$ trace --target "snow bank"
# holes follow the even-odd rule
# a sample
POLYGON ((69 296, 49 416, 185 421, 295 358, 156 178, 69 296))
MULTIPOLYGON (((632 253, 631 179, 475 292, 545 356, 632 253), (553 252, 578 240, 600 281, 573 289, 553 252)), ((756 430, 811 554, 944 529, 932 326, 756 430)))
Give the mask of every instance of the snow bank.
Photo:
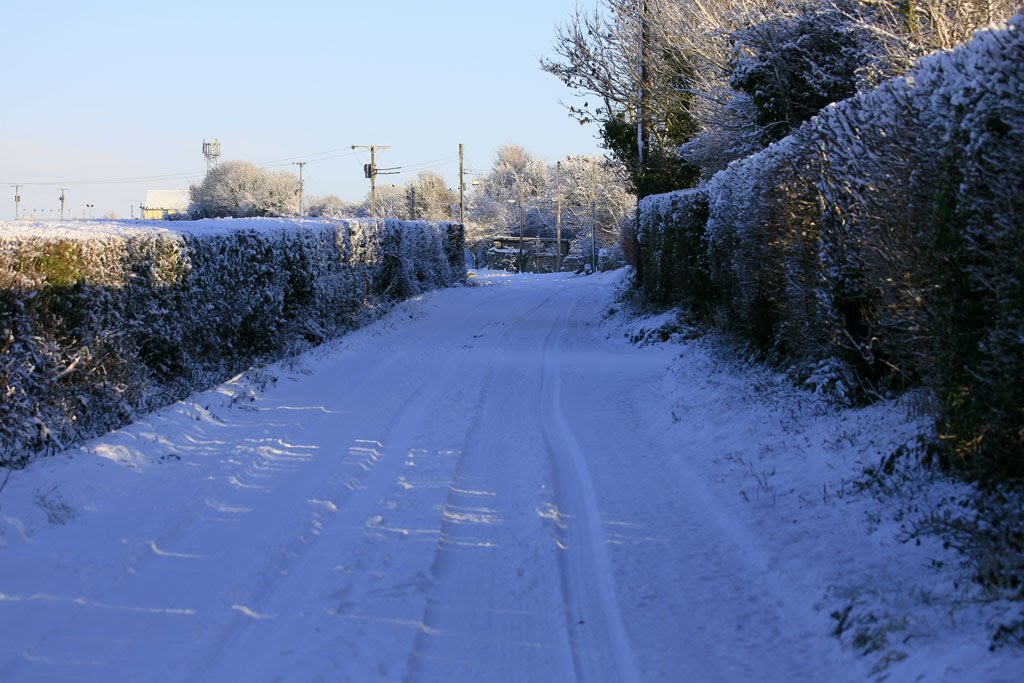
POLYGON ((448 286, 465 279, 461 225, 397 221, 248 219, 183 222, 117 222, 13 223, 0 226, 0 389, 4 397, 0 413, 0 464, 25 461, 34 452, 62 448, 81 438, 122 425, 137 411, 153 408, 233 375, 259 361, 280 357, 354 326, 387 304, 432 288, 448 286))

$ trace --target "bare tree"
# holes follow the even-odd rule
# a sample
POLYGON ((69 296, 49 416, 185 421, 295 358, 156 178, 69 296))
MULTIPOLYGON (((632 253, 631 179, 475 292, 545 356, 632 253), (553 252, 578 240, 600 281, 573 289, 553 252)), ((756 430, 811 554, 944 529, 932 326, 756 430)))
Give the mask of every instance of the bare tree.
POLYGON ((696 175, 675 157, 675 148, 697 131, 692 111, 693 89, 687 86, 687 79, 697 73, 697 63, 685 49, 685 38, 679 31, 679 3, 674 0, 602 0, 591 13, 578 8, 566 24, 557 29, 554 48, 559 60, 541 60, 541 68, 555 76, 584 99, 583 106, 569 105, 570 114, 583 123, 597 122, 604 144, 632 173, 634 186, 641 195, 692 182, 696 175), (596 106, 591 106, 591 97, 597 98, 596 106))
POLYGON ((849 6, 837 5, 876 32, 883 39, 893 60, 900 63, 905 71, 918 57, 936 50, 948 50, 970 39, 976 30, 1008 19, 1022 8, 1018 1, 1010 0, 884 0, 869 4, 870 10, 856 13, 849 6))
POLYGON ((765 135, 763 118, 768 104, 758 97, 767 90, 792 96, 801 88, 817 90, 812 101, 796 107, 796 119, 787 115, 789 127, 816 104, 829 102, 851 91, 870 89, 886 78, 905 72, 920 56, 937 49, 947 49, 968 39, 975 30, 1013 15, 1016 0, 884 0, 869 3, 852 0, 798 0, 782 3, 771 0, 601 0, 591 12, 580 8, 556 31, 554 48, 558 59, 541 61, 541 66, 582 97, 583 105, 569 104, 569 113, 583 123, 597 122, 606 147, 631 170, 638 195, 687 186, 696 180, 695 167, 707 178, 729 162, 755 152, 778 135, 765 135), (765 72, 745 92, 736 70, 750 67, 754 53, 764 56, 765 72), (824 44, 816 57, 800 54, 809 34, 831 37, 835 53, 844 52, 845 59, 831 60, 831 47, 824 44), (647 167, 641 166, 636 133, 639 122, 650 137, 647 167), (831 75, 821 70, 829 60, 841 63, 831 75), (852 40, 862 54, 853 55, 852 40))
POLYGON ((453 216, 453 207, 457 202, 457 196, 447 185, 442 177, 434 171, 421 171, 414 180, 410 181, 406 186, 407 192, 415 192, 415 218, 424 220, 439 221, 451 220, 453 216))
MULTIPOLYGON (((408 210, 407 193, 404 187, 393 184, 389 184, 376 187, 376 213, 379 218, 403 218, 407 216, 408 210)), ((369 205, 369 193, 364 204, 369 205)), ((368 209, 365 215, 369 215, 368 209)))

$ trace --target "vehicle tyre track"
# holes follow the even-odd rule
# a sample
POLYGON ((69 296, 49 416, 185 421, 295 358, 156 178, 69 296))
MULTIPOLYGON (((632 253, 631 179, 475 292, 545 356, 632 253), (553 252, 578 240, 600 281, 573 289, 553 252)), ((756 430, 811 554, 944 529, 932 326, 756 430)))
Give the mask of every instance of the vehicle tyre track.
POLYGON ((572 318, 581 298, 578 293, 567 311, 555 323, 545 339, 543 353, 544 380, 543 387, 545 409, 542 413, 542 424, 554 481, 559 533, 566 549, 558 555, 567 628, 573 639, 573 658, 577 680, 634 682, 640 679, 618 604, 613 571, 608 555, 602 519, 587 464, 587 459, 562 408, 562 339, 566 330, 566 321, 572 318))

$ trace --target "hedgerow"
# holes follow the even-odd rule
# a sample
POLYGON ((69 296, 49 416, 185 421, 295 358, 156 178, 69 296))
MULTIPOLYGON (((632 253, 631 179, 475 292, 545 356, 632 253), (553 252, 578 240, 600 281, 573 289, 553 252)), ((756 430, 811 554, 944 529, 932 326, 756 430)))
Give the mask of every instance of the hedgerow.
POLYGON ((793 364, 809 366, 838 357, 853 374, 863 399, 916 386, 927 387, 936 398, 938 437, 931 451, 944 463, 983 480, 1024 479, 1024 163, 1024 15, 1017 15, 1005 27, 979 32, 971 43, 924 59, 906 76, 885 82, 875 90, 829 106, 786 138, 716 174, 704 188, 644 199, 640 208, 641 287, 651 302, 711 310, 710 320, 765 353, 793 364), (694 210, 706 200, 707 211, 694 210))
POLYGON ((83 438, 123 425, 135 414, 176 400, 257 364, 280 357, 350 329, 396 300, 465 279, 461 225, 392 221, 254 219, 184 222, 171 225, 120 223, 20 227, 9 223, 0 234, 0 464, 21 465, 36 454, 62 449, 83 438))

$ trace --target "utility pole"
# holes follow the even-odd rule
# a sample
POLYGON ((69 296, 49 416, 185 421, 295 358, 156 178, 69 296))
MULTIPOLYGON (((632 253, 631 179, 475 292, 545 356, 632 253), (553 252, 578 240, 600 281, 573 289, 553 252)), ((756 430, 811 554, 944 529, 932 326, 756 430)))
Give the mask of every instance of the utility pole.
MULTIPOLYGON (((364 172, 366 176, 371 182, 370 218, 376 218, 376 200, 375 181, 378 171, 375 161, 375 153, 377 149, 385 150, 390 148, 390 146, 384 145, 351 145, 352 150, 359 148, 370 149, 371 161, 369 165, 364 167, 364 172)), ((393 169, 387 169, 382 172, 392 173, 398 173, 393 169)))
POLYGON ((524 227, 525 222, 524 205, 524 191, 521 179, 518 179, 519 191, 519 207, 520 219, 519 242, 519 265, 518 272, 522 272, 525 264, 524 257, 524 227))
POLYGON ((303 168, 309 162, 293 162, 293 165, 297 165, 299 168, 298 195, 298 215, 303 216, 303 204, 302 200, 303 196, 303 168))
POLYGON ((597 188, 597 178, 596 159, 591 162, 592 165, 591 222, 592 232, 592 264, 593 272, 597 273, 596 227, 596 210, 597 188))
POLYGON ((20 189, 23 185, 12 185, 15 189, 15 221, 19 220, 20 216, 20 189))
POLYGON ((410 193, 409 212, 410 220, 416 220, 416 190, 415 185, 410 185, 410 193))
POLYGON ((560 175, 561 161, 556 162, 556 272, 561 272, 561 261, 562 257, 561 250, 561 231, 562 209, 562 201, 560 187, 560 175))
POLYGON ((648 13, 648 0, 638 0, 640 13, 639 60, 639 98, 637 111, 638 172, 642 175, 646 164, 648 133, 645 126, 646 110, 646 104, 648 96, 647 77, 647 52, 649 40, 649 31, 647 19, 648 13))
POLYGON ((68 188, 59 188, 61 193, 59 197, 61 209, 60 210, 60 217, 63 222, 64 218, 65 193, 68 188))
POLYGON ((464 198, 464 192, 465 188, 464 179, 464 145, 460 142, 459 147, 459 223, 464 226, 465 225, 464 212, 465 205, 464 198))

